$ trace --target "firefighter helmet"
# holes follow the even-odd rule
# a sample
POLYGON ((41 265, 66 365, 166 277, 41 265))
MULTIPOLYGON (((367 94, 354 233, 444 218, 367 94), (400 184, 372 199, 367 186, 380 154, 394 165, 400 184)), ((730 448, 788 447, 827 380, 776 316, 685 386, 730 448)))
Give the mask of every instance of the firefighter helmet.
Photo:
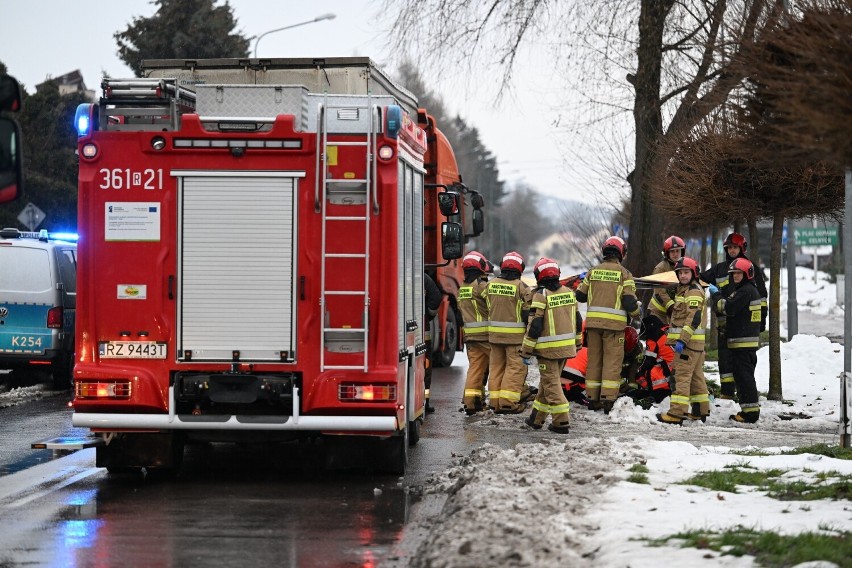
POLYGON ((681 237, 675 235, 671 235, 664 241, 662 250, 664 258, 668 258, 668 253, 672 250, 681 249, 682 255, 685 248, 685 243, 681 237))
POLYGON ((728 271, 729 273, 739 271, 743 272, 747 280, 753 280, 755 275, 755 271, 753 263, 748 259, 740 257, 735 259, 730 265, 728 271))
POLYGON ((676 273, 683 270, 690 270, 694 279, 698 279, 699 277, 698 265, 696 261, 689 257, 684 257, 676 262, 674 269, 676 273))
POLYGON ((524 258, 518 252, 510 251, 503 256, 500 267, 501 271, 514 270, 522 273, 525 268, 524 258))
POLYGON ((535 264, 534 271, 534 275, 537 282, 541 281, 548 278, 558 278, 560 275, 560 269, 557 262, 549 258, 543 257, 535 264))
POLYGON ((726 248, 730 246, 736 246, 740 248, 743 253, 746 251, 748 243, 743 235, 735 232, 728 235, 723 242, 723 248, 726 248))
POLYGON ((639 336, 637 331, 634 327, 630 326, 626 326, 624 329, 624 353, 631 353, 636 347, 639 341, 639 336))
POLYGON ((477 251, 471 251, 463 258, 462 267, 464 269, 475 269, 483 272, 487 271, 488 263, 484 256, 477 251))
POLYGON ((627 246, 625 241, 621 237, 615 236, 611 236, 605 240, 602 246, 602 254, 604 258, 614 255, 617 255, 620 261, 623 260, 627 253, 627 246))

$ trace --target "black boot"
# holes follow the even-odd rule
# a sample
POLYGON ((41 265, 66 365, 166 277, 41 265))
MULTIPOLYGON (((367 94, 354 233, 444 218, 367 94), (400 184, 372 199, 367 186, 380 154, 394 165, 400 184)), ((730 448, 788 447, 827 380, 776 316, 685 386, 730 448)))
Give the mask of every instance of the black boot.
POLYGON ((542 428, 542 424, 536 424, 535 421, 538 411, 535 409, 533 409, 528 417, 523 421, 534 430, 538 430, 542 428))
POLYGON ((435 412, 435 408, 430 404, 430 400, 428 397, 425 402, 425 411, 428 413, 433 413, 435 412))

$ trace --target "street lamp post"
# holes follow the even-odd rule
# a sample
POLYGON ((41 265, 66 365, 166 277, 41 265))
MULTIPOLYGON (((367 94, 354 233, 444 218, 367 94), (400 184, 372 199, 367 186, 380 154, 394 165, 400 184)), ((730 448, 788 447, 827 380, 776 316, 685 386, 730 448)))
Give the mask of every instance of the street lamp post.
POLYGON ((328 13, 316 17, 314 19, 283 27, 267 31, 259 35, 254 36, 255 42, 253 53, 253 57, 257 58, 257 48, 258 42, 265 36, 277 32, 325 20, 331 20, 337 16, 333 13, 328 13))

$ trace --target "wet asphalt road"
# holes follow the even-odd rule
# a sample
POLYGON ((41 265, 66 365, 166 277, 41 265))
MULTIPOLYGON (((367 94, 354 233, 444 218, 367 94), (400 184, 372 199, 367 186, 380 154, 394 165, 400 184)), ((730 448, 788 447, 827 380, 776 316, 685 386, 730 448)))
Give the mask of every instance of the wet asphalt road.
POLYGON ((49 451, 32 451, 29 443, 54 436, 86 432, 70 426, 69 393, 47 392, 42 396, 0 410, 0 418, 6 427, 0 437, 0 548, 0 566, 268 566, 353 566, 404 565, 419 543, 416 535, 403 538, 405 524, 440 507, 444 498, 432 496, 420 500, 418 486, 426 482, 430 473, 444 470, 456 456, 466 455, 479 439, 504 444, 516 443, 515 436, 489 430, 465 431, 465 414, 458 412, 466 368, 464 354, 458 355, 455 367, 434 370, 432 393, 436 412, 429 415, 421 430, 421 441, 411 450, 408 472, 404 478, 372 474, 364 470, 325 471, 314 466, 309 448, 307 461, 301 461, 304 453, 286 446, 188 445, 180 475, 169 480, 138 475, 112 476, 94 465, 94 449, 83 450, 60 458, 49 451))

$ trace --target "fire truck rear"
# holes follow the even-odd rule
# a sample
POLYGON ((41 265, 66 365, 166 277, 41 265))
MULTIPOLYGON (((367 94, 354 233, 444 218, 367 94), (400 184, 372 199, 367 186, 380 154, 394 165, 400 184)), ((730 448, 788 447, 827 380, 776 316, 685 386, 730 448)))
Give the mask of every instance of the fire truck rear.
MULTIPOLYGON (((90 428, 97 436, 97 465, 114 471, 140 467, 179 467, 184 441, 280 441, 336 435, 363 442, 380 469, 402 473, 424 412, 423 288, 425 133, 416 123, 416 99, 392 82, 367 58, 322 59, 147 61, 145 79, 104 79, 100 104, 80 106, 75 120, 80 141, 78 306, 73 425, 90 428)), ((459 222, 441 222, 442 256, 448 260, 461 257, 463 230, 459 222)), ((441 205, 450 219, 463 207, 456 192, 445 192, 441 205)))

